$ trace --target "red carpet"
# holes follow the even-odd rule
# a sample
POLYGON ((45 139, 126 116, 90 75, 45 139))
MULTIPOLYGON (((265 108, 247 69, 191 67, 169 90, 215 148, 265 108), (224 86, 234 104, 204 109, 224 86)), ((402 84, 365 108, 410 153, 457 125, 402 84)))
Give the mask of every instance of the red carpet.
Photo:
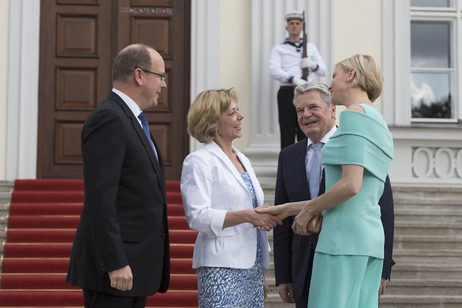
MULTIPOLYGON (((83 299, 81 290, 65 282, 70 253, 84 198, 83 180, 16 180, 8 219, 7 240, 4 246, 4 256, 2 264, 0 295, 0 307, 83 307, 83 299)), ((167 182, 167 193, 171 251, 171 278, 169 290, 166 294, 157 294, 148 298, 146 307, 197 307, 197 287, 196 272, 192 268, 192 257, 194 244, 197 233, 189 230, 184 214, 178 181, 167 182)))

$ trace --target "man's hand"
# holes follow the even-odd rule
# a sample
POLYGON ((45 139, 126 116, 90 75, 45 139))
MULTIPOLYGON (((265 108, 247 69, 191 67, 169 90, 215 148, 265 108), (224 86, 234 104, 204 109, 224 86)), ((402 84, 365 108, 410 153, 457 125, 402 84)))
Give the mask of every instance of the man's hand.
POLYGON ((307 83, 307 81, 303 79, 296 77, 294 77, 293 81, 294 85, 299 86, 307 83))
POLYGON ((129 267, 128 265, 123 268, 112 271, 108 273, 111 283, 111 287, 115 288, 122 291, 131 290, 133 285, 133 277, 132 272, 130 266, 129 267))
POLYGON ((383 295, 385 294, 386 284, 386 280, 385 278, 381 278, 381 282, 380 284, 378 296, 379 298, 383 295))
POLYGON ((315 70, 317 66, 317 64, 313 61, 311 60, 309 56, 307 57, 302 59, 301 67, 304 68, 308 68, 312 70, 315 70))
POLYGON ((294 297, 293 283, 284 283, 278 285, 278 292, 280 297, 284 302, 289 303, 293 303, 295 302, 294 297))

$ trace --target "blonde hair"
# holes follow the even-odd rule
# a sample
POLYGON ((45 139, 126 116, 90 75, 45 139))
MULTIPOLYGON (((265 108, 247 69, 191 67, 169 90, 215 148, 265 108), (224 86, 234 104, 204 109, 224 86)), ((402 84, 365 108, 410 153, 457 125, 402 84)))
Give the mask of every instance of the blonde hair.
POLYGON ((187 117, 187 130, 189 134, 201 143, 213 141, 216 129, 223 113, 227 111, 231 105, 231 101, 234 101, 237 105, 238 101, 237 95, 232 87, 231 89, 209 90, 201 92, 195 99, 189 110, 187 117))
POLYGON ((381 95, 383 87, 383 83, 384 79, 381 68, 371 56, 367 55, 356 54, 356 55, 342 61, 338 62, 335 66, 341 65, 343 68, 345 73, 348 73, 351 69, 355 69, 356 74, 352 82, 353 87, 359 87, 367 93, 369 99, 373 102, 381 95))

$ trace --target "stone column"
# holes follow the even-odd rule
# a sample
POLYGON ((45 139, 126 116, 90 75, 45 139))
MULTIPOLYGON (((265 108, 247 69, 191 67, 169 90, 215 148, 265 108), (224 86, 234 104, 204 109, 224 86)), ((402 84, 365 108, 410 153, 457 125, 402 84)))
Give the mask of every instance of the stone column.
POLYGON ((313 78, 325 82, 330 82, 334 57, 334 26, 333 22, 334 12, 334 0, 287 1, 273 0, 252 0, 251 9, 251 18, 252 22, 251 31, 252 42, 251 47, 251 57, 252 61, 251 74, 251 137, 250 144, 244 151, 245 155, 251 160, 254 169, 261 183, 274 183, 277 170, 277 160, 280 149, 279 129, 277 105, 277 93, 279 86, 278 82, 271 78, 268 67, 270 53, 272 48, 275 44, 282 43, 287 36, 286 28, 285 13, 292 11, 305 11, 306 25, 308 37, 308 41, 316 45, 327 67, 327 76, 322 78, 313 78))
POLYGON ((10 0, 9 56, 8 109, 6 172, 6 180, 13 180, 18 178, 25 179, 36 179, 37 149, 38 105, 39 50, 40 44, 40 1, 10 0))

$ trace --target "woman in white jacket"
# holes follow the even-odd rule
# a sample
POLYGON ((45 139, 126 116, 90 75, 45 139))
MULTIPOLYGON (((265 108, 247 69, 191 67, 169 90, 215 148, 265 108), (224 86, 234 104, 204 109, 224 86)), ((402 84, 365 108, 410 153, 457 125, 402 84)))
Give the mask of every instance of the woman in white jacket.
POLYGON ((239 111, 237 105, 238 97, 232 88, 227 90, 210 90, 200 93, 192 104, 187 117, 189 134, 205 145, 202 148, 188 155, 184 161, 181 179, 181 190, 186 217, 190 228, 199 232, 194 249, 193 268, 197 268, 199 307, 264 307, 263 301, 269 289, 263 275, 263 269, 269 269, 269 247, 266 232, 282 222, 273 216, 257 214, 254 208, 263 205, 264 197, 262 190, 248 159, 232 146, 232 140, 242 137, 241 122, 244 117, 239 111))

